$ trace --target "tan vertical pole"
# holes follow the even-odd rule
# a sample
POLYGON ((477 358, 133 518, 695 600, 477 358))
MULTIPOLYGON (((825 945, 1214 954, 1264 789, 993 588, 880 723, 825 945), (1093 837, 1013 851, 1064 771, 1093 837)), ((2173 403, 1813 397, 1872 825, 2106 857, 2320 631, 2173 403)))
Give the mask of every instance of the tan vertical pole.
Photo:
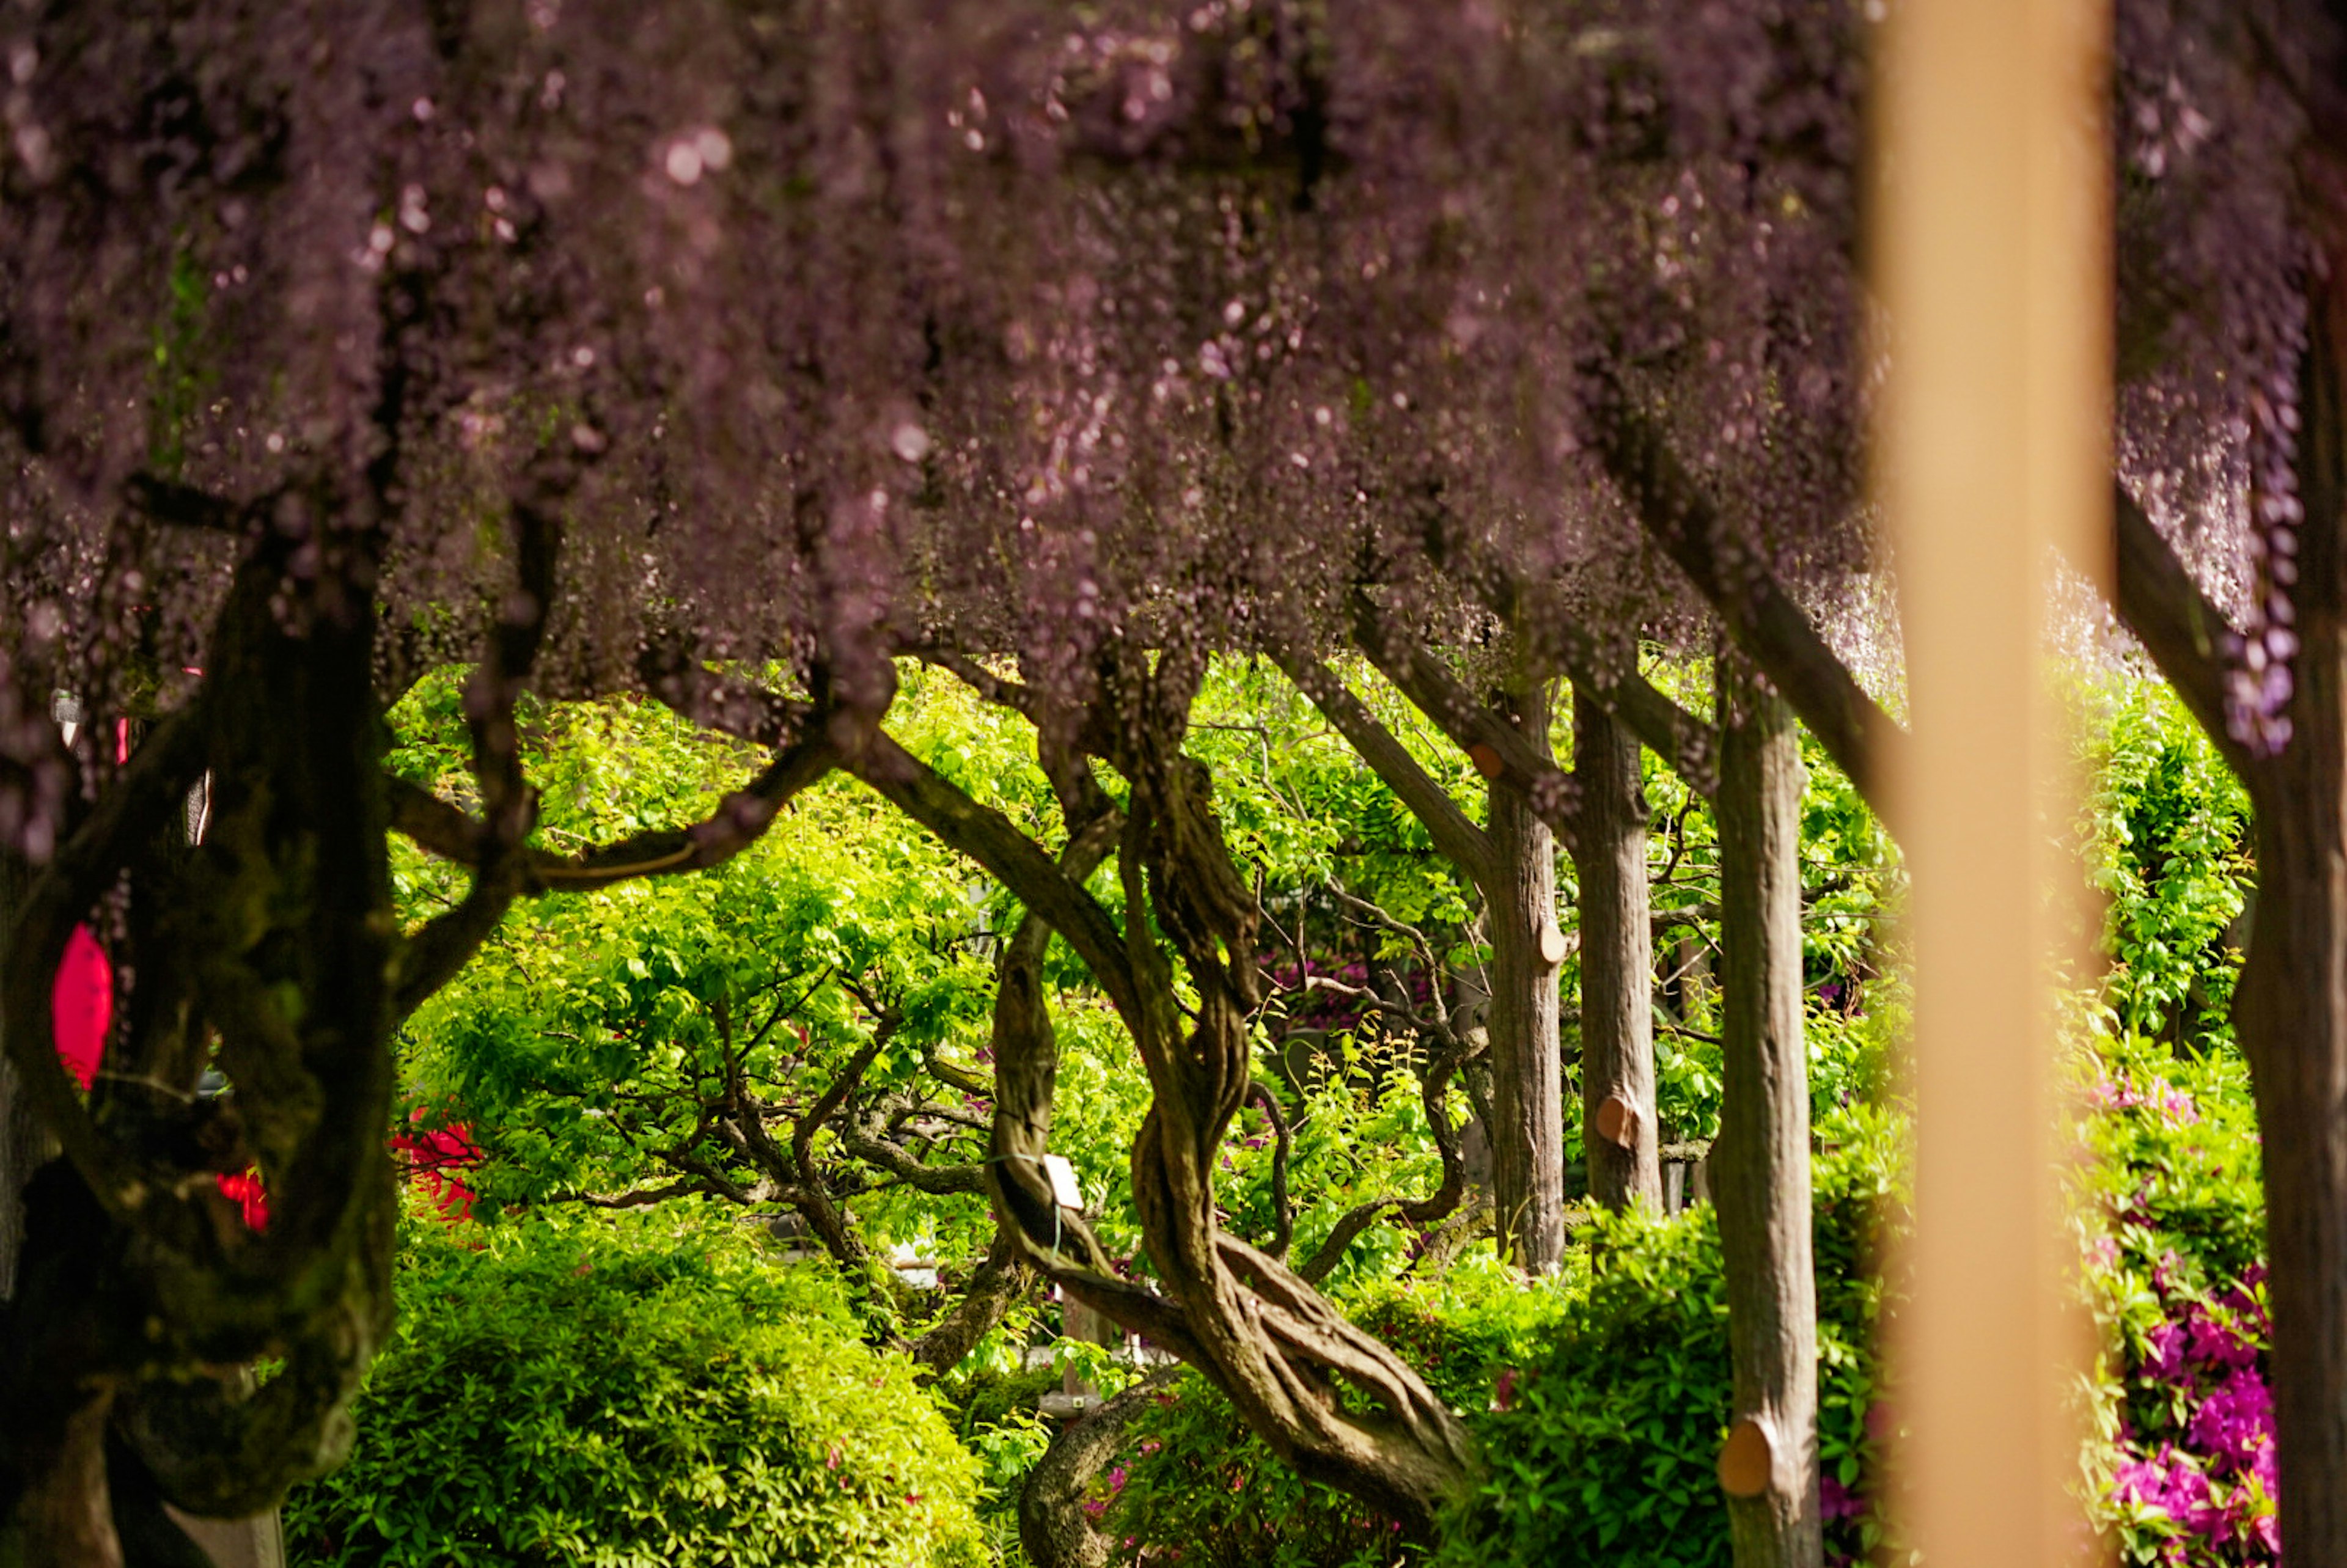
POLYGON ((2048 818, 2063 820, 2067 751, 2047 701, 2045 621, 2055 552, 2089 563, 2108 551, 2108 181, 2101 126, 2108 0, 1895 0, 1883 56, 1877 278, 1888 308, 1891 379, 1878 456, 1896 552, 1915 741, 1902 792, 1916 958, 1917 1228, 1913 1303, 1898 1328, 1909 1534, 1932 1568, 2014 1568, 2076 1560, 2082 1531, 2061 1483, 2076 1471, 2076 1439, 2060 1420, 2060 1273, 2055 1245, 2050 961, 2057 940, 2048 818))

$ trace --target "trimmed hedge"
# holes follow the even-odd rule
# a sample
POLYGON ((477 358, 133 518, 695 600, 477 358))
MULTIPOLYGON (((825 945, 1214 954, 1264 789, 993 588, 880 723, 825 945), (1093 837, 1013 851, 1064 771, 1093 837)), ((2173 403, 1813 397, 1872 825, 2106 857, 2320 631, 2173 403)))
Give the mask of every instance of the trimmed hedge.
POLYGON ((399 1327, 358 1403, 358 1442, 349 1465, 288 1500, 288 1554, 303 1565, 589 1565, 593 1568, 957 1568, 987 1561, 976 1518, 976 1468, 901 1356, 876 1354, 861 1343, 837 1284, 815 1266, 780 1267, 738 1235, 665 1215, 620 1224, 535 1220, 483 1233, 418 1225, 403 1246, 399 1327))

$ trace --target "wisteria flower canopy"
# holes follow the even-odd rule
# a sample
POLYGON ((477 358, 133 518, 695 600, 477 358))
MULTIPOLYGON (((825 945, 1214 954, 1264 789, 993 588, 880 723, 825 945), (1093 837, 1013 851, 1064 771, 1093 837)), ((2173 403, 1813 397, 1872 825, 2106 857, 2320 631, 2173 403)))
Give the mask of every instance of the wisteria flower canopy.
MULTIPOLYGON (((1225 0, 1080 6, 979 1, 216 4, 10 12, 0 185, 0 430, 9 526, 0 564, 0 836, 46 868, 24 913, 7 1000, 10 1034, 48 1039, 46 976, 118 873, 206 915, 180 926, 132 910, 134 1030, 163 1081, 191 1077, 215 1033, 272 1195, 268 1232, 247 1238, 134 1150, 138 1112, 100 1130, 51 1057, 10 1046, 104 1217, 133 1237, 111 1261, 190 1366, 284 1351, 291 1368, 199 1457, 222 1410, 159 1396, 143 1430, 181 1499, 233 1511, 333 1457, 348 1392, 386 1322, 388 1219, 380 1194, 393 1024, 477 944, 518 892, 711 863, 758 833, 792 793, 845 756, 976 856, 1074 945, 1133 1030, 1160 1091, 1168 1235, 1201 1281, 1230 1268, 1176 1134, 1218 1135, 1242 1091, 1253 919, 1177 732, 1204 653, 1316 646, 1381 613, 1474 645, 1500 610, 1538 600, 1599 672, 1633 670, 1639 638, 1790 648, 1830 698, 1801 712, 1856 777, 1898 661, 1881 618, 1862 434, 1889 343, 1871 341, 1860 236, 1872 15, 1861 5, 1225 0), (1108 760, 1133 782, 1131 914, 1149 899, 1201 989, 1197 1081, 1176 1070, 1187 1006, 1067 871, 887 757, 877 736, 897 654, 1014 659, 1046 742, 1108 760), (776 745, 774 764, 712 820, 559 865, 534 851, 512 715, 520 694, 641 691, 776 745), (468 661, 477 799, 422 802, 380 779, 381 714, 418 670, 468 661), (475 896, 415 934, 391 928, 384 835, 395 821, 478 868, 475 896), (156 726, 125 765, 65 749, 48 715, 56 692, 156 726), (212 835, 193 870, 162 860, 149 831, 209 771, 212 835)), ((2187 694, 2241 760, 2290 749, 2299 670, 2307 280, 2320 274, 2328 24, 2288 4, 2127 0, 2116 15, 2120 324, 2117 477, 2172 600, 2204 608, 2208 679, 2187 694)), ((1403 1436, 1334 1413, 1286 1415, 1306 1464, 1422 1520, 1460 1471, 1455 1430, 1409 1369, 1275 1270, 1255 1278, 1312 1354, 1352 1368, 1403 1436)), ((1110 816, 1063 769, 1071 865, 1099 866, 1110 816)), ((1242 1382, 1260 1348, 1169 1317, 1151 1321, 1242 1382)))

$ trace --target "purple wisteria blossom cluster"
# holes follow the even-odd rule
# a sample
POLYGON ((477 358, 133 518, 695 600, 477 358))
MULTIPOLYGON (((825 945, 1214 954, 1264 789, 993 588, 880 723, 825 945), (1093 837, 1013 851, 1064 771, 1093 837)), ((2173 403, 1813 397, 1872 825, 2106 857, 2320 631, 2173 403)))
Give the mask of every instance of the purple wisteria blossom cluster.
POLYGON ((1857 1524, 1873 1515, 1873 1501, 1863 1485, 1854 1487, 1846 1485, 1835 1475, 1829 1472, 1822 1477, 1820 1486, 1820 1514, 1827 1531, 1825 1559, 1829 1568, 1853 1568, 1861 1560, 1857 1551, 1845 1548, 1847 1542, 1858 1537, 1857 1524))

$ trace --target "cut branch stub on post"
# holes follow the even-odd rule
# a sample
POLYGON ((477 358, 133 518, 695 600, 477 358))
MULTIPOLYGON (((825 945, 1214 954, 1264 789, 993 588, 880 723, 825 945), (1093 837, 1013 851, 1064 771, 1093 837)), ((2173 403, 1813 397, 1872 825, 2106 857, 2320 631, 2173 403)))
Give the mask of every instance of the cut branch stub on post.
POLYGON ((1639 1141, 1643 1119, 1637 1107, 1626 1097, 1617 1092, 1607 1096, 1598 1108, 1594 1124, 1601 1137, 1616 1147, 1627 1151, 1635 1151, 1639 1141))
POLYGON ((1758 1500, 1768 1492, 1777 1479, 1778 1446, 1765 1419, 1744 1416, 1734 1422, 1717 1457, 1717 1471, 1721 1487, 1732 1499, 1758 1500))

